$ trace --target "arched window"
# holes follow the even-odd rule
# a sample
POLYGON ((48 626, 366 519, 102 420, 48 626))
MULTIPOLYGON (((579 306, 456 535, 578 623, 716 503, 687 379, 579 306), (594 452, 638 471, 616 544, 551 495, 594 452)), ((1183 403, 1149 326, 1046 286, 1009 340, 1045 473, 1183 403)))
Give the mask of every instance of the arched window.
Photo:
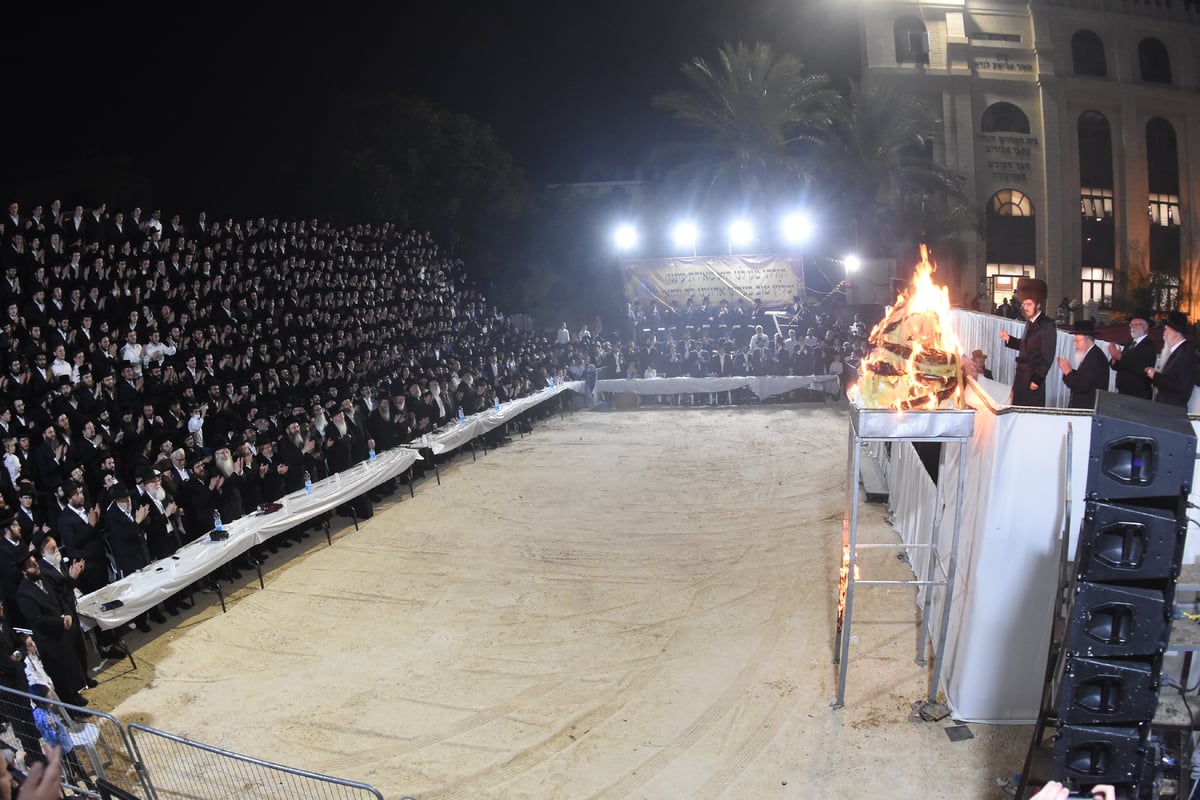
POLYGON ((912 63, 927 64, 929 60, 929 43, 928 34, 924 24, 919 18, 912 16, 902 16, 895 21, 894 26, 896 59, 897 63, 912 63))
POLYGON ((1080 232, 1080 258, 1081 298, 1084 302, 1111 303, 1115 288, 1116 250, 1114 207, 1114 191, 1111 129, 1107 118, 1097 111, 1089 110, 1080 115, 1077 127, 1081 209, 1080 232))
POLYGON ((1030 126, 1028 118, 1020 108, 1008 102, 997 102, 988 107, 982 115, 981 126, 982 132, 1008 132, 1030 134, 1030 126))
POLYGON ((1073 64, 1073 70, 1076 75, 1081 75, 1103 77, 1107 76, 1105 51, 1103 43, 1097 34, 1089 30, 1079 30, 1072 36, 1071 45, 1073 64))
POLYGON ((1138 52, 1141 80, 1145 82, 1168 84, 1172 83, 1170 59, 1166 46, 1158 39, 1151 37, 1147 37, 1138 44, 1138 52))
MULTIPOLYGON (((1079 149, 1080 186, 1111 190, 1114 186, 1111 130, 1108 120, 1103 114, 1094 110, 1082 112, 1078 121, 1077 132, 1079 149)), ((1111 216, 1111 209, 1104 216, 1111 216)))
POLYGON ((1034 212, 1032 202, 1028 196, 1018 190, 1012 189, 1005 189, 997 192, 992 198, 989 204, 989 215, 1005 217, 1034 217, 1034 212))
POLYGON ((1149 241, 1149 268, 1152 286, 1157 280, 1175 281, 1176 287, 1181 271, 1181 219, 1179 164, 1176 133, 1171 123, 1164 118, 1156 117, 1148 121, 1146 127, 1148 210, 1151 223, 1149 241))
POLYGON ((1004 189, 995 193, 987 204, 986 215, 986 260, 989 265, 1001 265, 1000 274, 1025 274, 1024 267, 1032 270, 1036 262, 1036 235, 1035 212, 1031 199, 1021 191, 1014 189, 1004 189))

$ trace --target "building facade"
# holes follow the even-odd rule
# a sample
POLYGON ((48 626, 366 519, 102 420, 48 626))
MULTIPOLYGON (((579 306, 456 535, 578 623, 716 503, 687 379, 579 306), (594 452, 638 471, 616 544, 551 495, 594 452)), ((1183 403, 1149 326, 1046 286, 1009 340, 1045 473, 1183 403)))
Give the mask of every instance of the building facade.
POLYGON ((1118 311, 1146 305, 1162 311, 1177 307, 1195 317, 1200 311, 1197 244, 1200 207, 1200 3, 1133 0, 970 0, 927 2, 863 0, 864 82, 895 81, 942 110, 945 135, 934 156, 961 174, 982 215, 982 230, 965 241, 966 262, 957 289, 966 295, 983 286, 995 302, 1011 294, 1020 275, 1047 279, 1052 307, 1063 297, 1102 309, 1111 303, 1118 311))

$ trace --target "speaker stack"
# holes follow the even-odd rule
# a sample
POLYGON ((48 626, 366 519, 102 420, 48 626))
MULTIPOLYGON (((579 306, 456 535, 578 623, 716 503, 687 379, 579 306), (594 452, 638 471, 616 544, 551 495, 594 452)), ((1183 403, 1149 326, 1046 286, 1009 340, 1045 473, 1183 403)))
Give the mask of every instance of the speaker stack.
POLYGON ((1158 759, 1149 743, 1150 724, 1156 712, 1164 654, 1170 635, 1176 583, 1180 571, 1187 528, 1186 508, 1196 457, 1196 438, 1183 409, 1100 391, 1092 425, 1085 507, 1074 563, 1074 582, 1048 700, 1057 707, 1042 710, 1056 721, 1051 778, 1082 790, 1101 783, 1117 785, 1119 797, 1142 797, 1156 773, 1158 759))

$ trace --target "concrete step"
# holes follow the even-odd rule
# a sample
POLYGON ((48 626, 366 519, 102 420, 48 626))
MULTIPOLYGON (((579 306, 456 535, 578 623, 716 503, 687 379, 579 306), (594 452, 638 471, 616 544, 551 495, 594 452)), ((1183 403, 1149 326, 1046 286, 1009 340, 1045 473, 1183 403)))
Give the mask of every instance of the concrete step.
POLYGON ((889 489, 886 477, 874 458, 865 457, 860 460, 859 478, 862 485, 866 502, 871 503, 886 503, 889 496, 889 489))

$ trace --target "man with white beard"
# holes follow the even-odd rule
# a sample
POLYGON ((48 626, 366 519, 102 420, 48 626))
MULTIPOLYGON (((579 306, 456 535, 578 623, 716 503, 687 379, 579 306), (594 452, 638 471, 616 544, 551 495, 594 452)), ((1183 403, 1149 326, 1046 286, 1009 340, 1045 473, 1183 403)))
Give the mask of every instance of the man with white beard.
POLYGON ((230 445, 223 445, 215 451, 214 462, 217 469, 224 479, 218 493, 217 504, 223 523, 228 523, 239 518, 245 514, 242 495, 244 478, 243 473, 243 460, 239 457, 234 459, 230 445))
POLYGON ((1094 323, 1090 320, 1083 320, 1075 325, 1074 334, 1075 349, 1069 358, 1057 357, 1057 364, 1063 375, 1064 384, 1070 389, 1069 409, 1094 410, 1097 392, 1108 389, 1109 381, 1108 361, 1103 352, 1094 346, 1094 323))
POLYGON ((285 426, 284 434, 280 441, 278 454, 280 462, 287 467, 283 476, 285 493, 296 491, 304 486, 306 470, 310 473, 313 480, 317 480, 320 476, 311 474, 310 460, 316 443, 301 431, 301 418, 297 416, 290 417, 285 426))
POLYGON ((331 472, 339 472, 347 469, 355 463, 354 454, 355 439, 358 434, 356 428, 346 419, 344 410, 339 406, 334 409, 330 424, 325 430, 324 434, 325 438, 326 456, 331 472))

